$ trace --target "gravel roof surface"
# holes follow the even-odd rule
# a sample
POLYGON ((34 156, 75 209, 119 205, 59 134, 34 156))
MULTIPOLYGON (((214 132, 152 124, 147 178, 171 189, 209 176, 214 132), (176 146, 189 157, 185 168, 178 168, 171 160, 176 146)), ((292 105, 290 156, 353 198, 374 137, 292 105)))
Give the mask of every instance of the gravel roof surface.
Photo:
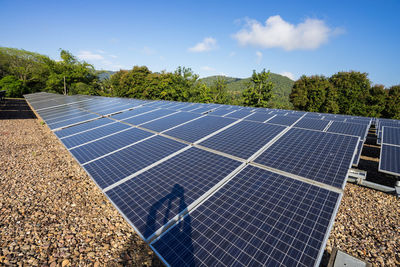
MULTIPOLYGON (((96 266, 103 265, 113 266, 126 265, 142 266, 147 265, 160 265, 161 263, 101 192, 83 170, 46 126, 39 123, 38 119, 0 120, 0 264, 10 264, 63 266, 92 264, 96 266)), ((329 254, 334 245, 352 255, 380 266, 393 266, 400 265, 400 201, 393 196, 355 185, 347 184, 340 208, 326 248, 329 254)))

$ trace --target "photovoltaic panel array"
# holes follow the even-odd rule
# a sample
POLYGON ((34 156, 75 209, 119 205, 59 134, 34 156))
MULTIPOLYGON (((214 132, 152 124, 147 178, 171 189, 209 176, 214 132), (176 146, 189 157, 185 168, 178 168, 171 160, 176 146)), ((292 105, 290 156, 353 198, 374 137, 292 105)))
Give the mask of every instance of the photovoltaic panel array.
POLYGON ((333 122, 327 118, 349 120, 353 117, 283 110, 212 104, 186 103, 86 96, 64 96, 44 93, 25 95, 29 103, 53 130, 59 139, 144 240, 151 246, 166 264, 176 266, 197 264, 247 265, 251 264, 318 265, 341 198, 343 185, 358 145, 358 137, 324 132, 333 122))

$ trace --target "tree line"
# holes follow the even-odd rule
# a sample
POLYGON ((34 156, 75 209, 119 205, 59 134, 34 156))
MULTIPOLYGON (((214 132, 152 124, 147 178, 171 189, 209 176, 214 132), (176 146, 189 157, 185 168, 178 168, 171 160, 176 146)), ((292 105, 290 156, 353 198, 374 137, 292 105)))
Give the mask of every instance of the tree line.
POLYGON ((326 77, 321 75, 307 76, 303 76, 294 83, 290 99, 295 109, 306 111, 363 116, 400 119, 400 85, 396 85, 387 89, 382 85, 372 85, 367 73, 363 73, 354 71, 348 72, 338 72, 330 77, 326 77))
MULTIPOLYGON (((38 53, 12 48, 0 47, 0 90, 6 90, 7 97, 20 97, 24 94, 42 91, 64 94, 81 94, 124 97, 143 99, 182 101, 241 105, 259 107, 273 107, 274 94, 273 90, 274 84, 271 80, 270 71, 253 72, 251 78, 243 85, 245 89, 239 97, 231 95, 227 89, 227 82, 223 77, 219 77, 208 84, 201 81, 198 76, 190 68, 178 67, 174 72, 153 72, 145 66, 135 66, 130 70, 121 70, 107 78, 100 81, 98 71, 91 65, 78 59, 67 50, 60 50, 60 60, 56 61, 38 53)), ((394 86, 387 89, 382 85, 372 85, 366 73, 352 72, 339 72, 329 77, 318 75, 308 77, 304 75, 294 83, 290 96, 290 100, 295 109, 313 112, 321 112, 400 119, 400 85, 394 86)))

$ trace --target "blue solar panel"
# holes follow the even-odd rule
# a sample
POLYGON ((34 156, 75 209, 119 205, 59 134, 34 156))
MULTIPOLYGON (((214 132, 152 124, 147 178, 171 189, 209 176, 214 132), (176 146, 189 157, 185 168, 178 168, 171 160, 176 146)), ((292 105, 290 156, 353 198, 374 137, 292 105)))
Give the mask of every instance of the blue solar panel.
POLYGON ((103 189, 124 178, 181 149, 186 146, 185 145, 176 141, 160 136, 156 136, 154 137, 121 150, 102 158, 84 165, 86 170, 93 178, 99 186, 103 189))
POLYGON ((161 132, 168 129, 186 122, 192 120, 201 116, 202 115, 188 112, 180 112, 148 123, 142 124, 141 127, 152 130, 157 132, 161 132))
POLYGON ((119 114, 114 115, 111 117, 118 120, 122 120, 131 117, 136 116, 140 114, 154 110, 154 108, 145 106, 143 107, 139 107, 135 109, 123 112, 119 114))
POLYGON ((390 145, 382 144, 381 148, 381 152, 379 166, 379 171, 399 176, 400 174, 400 146, 394 146, 390 145))
POLYGON ((330 221, 334 218, 340 195, 336 193, 252 166, 248 166, 196 209, 182 219, 178 224, 171 228, 150 245, 161 256, 166 263, 172 266, 234 266, 318 266, 318 260, 325 246, 324 242, 330 230, 330 221))
POLYGON ((165 132, 165 134, 174 137, 187 141, 192 143, 220 129, 234 122, 236 120, 232 119, 223 117, 211 116, 206 116, 201 118, 180 126, 171 130, 165 132))
POLYGON ((207 106, 206 107, 202 107, 189 111, 191 112, 201 114, 209 112, 214 108, 207 106))
POLYGON ((117 133, 112 135, 95 141, 76 148, 71 149, 70 151, 81 164, 88 162, 106 154, 110 153, 148 137, 154 135, 150 133, 136 128, 132 128, 125 131, 117 133))
POLYGON ((255 162, 320 182, 337 187, 343 188, 346 177, 350 166, 353 161, 353 156, 358 145, 358 138, 351 136, 335 134, 295 128, 292 128, 280 138, 270 147, 254 160, 255 162))
POLYGON ((94 112, 104 115, 106 115, 115 113, 132 108, 136 106, 135 104, 128 104, 120 105, 122 104, 117 104, 114 106, 109 107, 102 109, 97 110, 94 112))
POLYGON ((45 116, 42 117, 48 125, 49 124, 55 123, 59 122, 73 118, 85 115, 89 114, 88 113, 81 110, 70 110, 66 111, 63 111, 50 119, 49 116, 45 117, 45 116))
POLYGON ((92 129, 96 127, 97 127, 111 123, 115 122, 114 121, 106 118, 103 118, 99 119, 84 123, 74 126, 67 128, 65 128, 55 132, 55 133, 57 137, 61 138, 84 131, 92 129))
POLYGON ((361 140, 360 139, 359 144, 357 148, 357 151, 353 161, 353 165, 357 166, 359 163, 360 158, 362 151, 364 142, 365 141, 361 140))
POLYGON ((61 140, 67 149, 89 142, 106 136, 120 131, 126 129, 130 128, 130 126, 128 125, 116 122, 116 123, 109 124, 107 125, 92 129, 88 131, 81 133, 68 137, 61 139, 61 140))
POLYGON ((299 118, 290 116, 276 115, 276 116, 268 121, 268 123, 271 123, 286 126, 290 126, 296 122, 299 118))
POLYGON ((179 110, 184 111, 190 111, 198 108, 201 107, 201 104, 190 104, 185 107, 183 107, 179 110))
POLYGON ((199 149, 193 147, 189 149, 110 190, 106 192, 108 196, 122 212, 132 223, 145 239, 149 237, 157 230, 165 224, 176 215, 183 211, 191 204, 238 167, 242 163, 231 159, 199 149))
POLYGON ((366 136, 368 132, 368 125, 358 124, 354 123, 340 122, 334 121, 327 130, 327 132, 328 132, 351 135, 360 137, 360 139, 365 140, 366 136))
POLYGON ((227 117, 232 118, 239 119, 243 118, 253 113, 248 110, 238 110, 234 112, 226 115, 224 116, 227 117))
POLYGON ((163 109, 160 109, 147 113, 123 120, 124 121, 131 124, 135 125, 139 125, 143 123, 148 122, 155 119, 171 114, 177 112, 173 110, 163 109))
POLYGON ((98 116, 94 114, 89 114, 75 118, 72 118, 64 121, 55 123, 49 125, 47 126, 51 129, 56 129, 69 126, 75 124, 87 121, 93 119, 98 118, 98 116))
POLYGON ((247 159, 269 142, 287 127, 270 124, 248 121, 242 121, 211 137, 200 143, 200 145, 226 153, 235 156, 245 159, 247 159))
POLYGON ((274 116, 273 114, 269 114, 262 112, 256 112, 251 115, 245 118, 245 120, 253 121, 264 122, 267 120, 268 120, 274 116))
MULTIPOLYGON (((390 127, 384 127, 383 130, 383 138, 382 143, 386 144, 399 145, 400 145, 400 128, 390 127)), ((399 162, 400 164, 400 161, 399 162)))
POLYGON ((322 120, 316 119, 307 118, 303 118, 295 124, 294 127, 316 130, 323 131, 329 123, 329 121, 322 120))
POLYGON ((223 116, 234 111, 235 110, 229 109, 225 109, 221 108, 217 110, 211 112, 210 115, 221 116, 223 116))

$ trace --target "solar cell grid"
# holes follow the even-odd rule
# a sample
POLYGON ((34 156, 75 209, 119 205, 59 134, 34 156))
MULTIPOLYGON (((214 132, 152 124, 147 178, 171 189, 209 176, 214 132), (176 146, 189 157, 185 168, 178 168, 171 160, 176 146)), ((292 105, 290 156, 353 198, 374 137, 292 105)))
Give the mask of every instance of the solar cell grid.
POLYGON ((99 186, 103 189, 142 169, 171 154, 185 147, 185 145, 176 141, 160 136, 156 136, 126 148, 102 158, 96 160, 83 166, 86 170, 93 178, 99 186))
POLYGON ((115 122, 114 121, 107 118, 101 118, 96 120, 95 120, 67 128, 65 128, 55 132, 55 133, 57 137, 61 138, 74 134, 87 130, 93 129, 93 128, 97 127, 111 123, 115 122))
POLYGON ((122 123, 115 122, 115 123, 110 124, 97 128, 92 129, 88 131, 81 133, 68 137, 61 139, 63 143, 68 149, 95 140, 120 131, 130 128, 130 126, 122 123))
POLYGON ((230 113, 224 116, 227 117, 236 119, 240 119, 245 117, 251 114, 252 114, 252 112, 248 110, 237 110, 237 111, 230 113))
POLYGON ((136 128, 132 128, 125 131, 117 133, 99 140, 86 144, 82 146, 71 149, 70 151, 81 164, 88 162, 106 154, 110 153, 148 137, 154 135, 150 133, 136 128))
POLYGON ((186 122, 200 117, 202 115, 188 112, 178 112, 180 113, 173 114, 169 116, 147 123, 141 125, 141 127, 152 130, 157 132, 161 132, 186 122))
POLYGON ((257 163, 291 173, 320 182, 340 188, 343 188, 346 177, 358 144, 359 137, 357 137, 314 131, 296 128, 292 128, 281 137, 259 156, 254 161, 257 163))
POLYGON ((233 112, 233 110, 229 109, 225 109, 221 108, 216 110, 215 110, 210 113, 210 115, 221 116, 223 116, 229 113, 233 112))
POLYGON ((326 132, 328 132, 351 135, 360 137, 360 139, 365 140, 368 130, 368 126, 366 125, 351 123, 334 121, 329 127, 326 132))
POLYGON ((268 123, 271 123, 286 126, 290 126, 294 124, 299 118, 297 117, 286 116, 280 115, 276 115, 276 116, 269 120, 268 123))
POLYGON ((142 114, 147 112, 151 112, 151 111, 155 110, 155 108, 144 106, 143 107, 139 107, 132 110, 126 111, 123 112, 115 115, 111 116, 111 118, 119 120, 123 120, 124 119, 142 114))
POLYGON ((234 122, 236 120, 229 118, 213 116, 205 116, 203 117, 165 132, 165 134, 192 143, 220 129, 234 122))
POLYGON ((98 116, 94 114, 89 114, 75 118, 71 118, 71 119, 60 122, 54 123, 50 125, 48 125, 50 129, 56 129, 69 126, 75 124, 87 121, 93 119, 98 118, 98 116))
POLYGON ((237 175, 207 200, 159 238, 150 245, 171 266, 220 265, 229 266, 234 265, 251 266, 255 265, 272 266, 315 266, 324 245, 324 239, 329 233, 329 225, 334 216, 339 198, 339 194, 277 174, 251 166, 247 167, 237 175))
POLYGON ((123 119, 124 122, 129 123, 135 125, 139 125, 161 117, 169 115, 173 113, 177 112, 177 111, 165 109, 159 109, 154 111, 139 115, 131 118, 123 119))
POLYGON ((146 239, 176 215, 183 211, 191 204, 238 167, 241 163, 231 159, 199 149, 193 147, 185 151, 106 192, 107 195, 140 232, 142 236, 146 239))
POLYGON ((382 143, 386 144, 399 145, 400 145, 400 126, 399 128, 391 127, 383 127, 383 138, 382 143))
POLYGON ((270 119, 274 116, 273 114, 269 114, 262 112, 255 112, 249 116, 245 118, 245 120, 261 122, 264 122, 270 119))
POLYGON ((303 118, 295 124, 294 127, 316 130, 323 131, 329 123, 329 121, 322 120, 316 119, 307 118, 303 118))
POLYGON ((379 166, 379 170, 386 173, 399 176, 400 174, 400 146, 394 146, 390 145, 382 144, 381 148, 381 152, 379 166))
POLYGON ((240 158, 247 159, 269 142, 285 129, 287 127, 248 121, 242 121, 211 137, 198 144, 206 147, 226 153, 240 158))

